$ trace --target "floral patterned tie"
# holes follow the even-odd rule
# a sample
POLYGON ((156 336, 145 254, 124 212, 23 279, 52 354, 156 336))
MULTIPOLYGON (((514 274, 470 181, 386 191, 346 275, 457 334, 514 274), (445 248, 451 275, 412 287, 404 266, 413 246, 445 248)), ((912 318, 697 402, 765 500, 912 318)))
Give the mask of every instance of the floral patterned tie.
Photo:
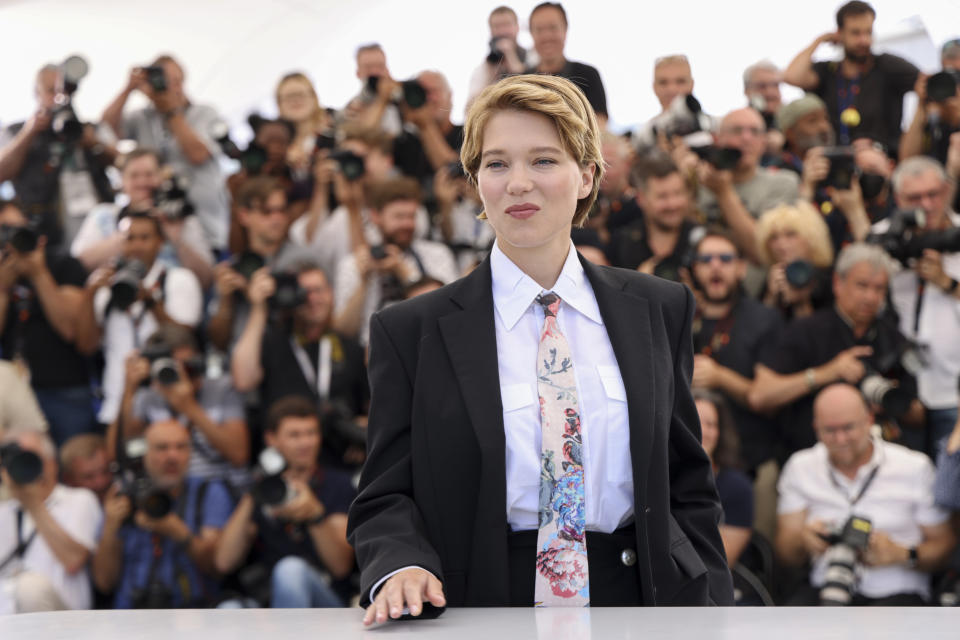
POLYGON ((535 589, 535 606, 570 606, 581 607, 589 605, 589 580, 585 530, 585 499, 581 433, 576 384, 570 351, 567 341, 557 326, 557 311, 561 301, 557 294, 549 293, 537 297, 537 302, 544 308, 545 321, 540 340, 537 369, 542 438, 539 495, 539 528, 538 532, 535 589))

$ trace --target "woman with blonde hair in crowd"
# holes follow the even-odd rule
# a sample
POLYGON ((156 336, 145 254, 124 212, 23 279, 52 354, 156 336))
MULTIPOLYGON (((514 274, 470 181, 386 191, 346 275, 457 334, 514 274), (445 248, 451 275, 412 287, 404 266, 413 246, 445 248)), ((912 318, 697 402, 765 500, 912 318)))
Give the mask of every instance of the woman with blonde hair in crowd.
POLYGON ((295 172, 299 173, 298 178, 303 178, 310 167, 310 159, 317 145, 317 135, 327 135, 333 125, 332 118, 321 105, 317 94, 309 78, 303 72, 294 72, 283 75, 276 88, 276 100, 279 117, 293 123, 297 131, 288 151, 288 163, 295 172))
POLYGON ((762 214, 757 226, 757 251, 763 265, 768 268, 767 280, 761 298, 766 305, 781 310, 786 318, 809 316, 815 310, 832 303, 832 295, 830 275, 834 258, 834 253, 828 228, 821 214, 809 203, 801 200, 793 204, 782 204, 762 214))

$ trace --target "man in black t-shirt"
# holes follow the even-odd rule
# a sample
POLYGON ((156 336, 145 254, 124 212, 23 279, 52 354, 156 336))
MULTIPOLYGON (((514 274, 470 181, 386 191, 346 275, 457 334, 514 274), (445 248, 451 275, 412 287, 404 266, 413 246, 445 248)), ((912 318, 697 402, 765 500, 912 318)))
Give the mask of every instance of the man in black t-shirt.
POLYGON ((287 490, 287 497, 280 504, 268 505, 260 503, 250 494, 244 496, 225 527, 214 555, 215 567, 224 574, 239 568, 252 547, 271 574, 271 608, 342 607, 347 596, 337 583, 348 577, 354 567, 354 553, 346 538, 347 511, 356 494, 348 475, 316 464, 321 445, 320 423, 314 403, 300 396, 288 396, 278 401, 269 410, 266 423, 266 443, 282 456, 286 466, 282 474, 287 490))
MULTIPOLYGON (((885 308, 889 279, 897 267, 891 258, 877 246, 855 243, 846 247, 837 258, 833 283, 835 306, 819 310, 810 316, 794 320, 783 332, 777 347, 758 364, 755 379, 748 395, 750 405, 757 411, 768 412, 782 409, 781 461, 796 451, 813 446, 816 441, 812 427, 813 398, 818 390, 834 382, 845 382, 861 386, 876 413, 890 420, 892 426, 902 428, 923 428, 924 410, 917 397, 916 378, 906 370, 919 356, 898 329, 896 321, 885 308), (870 389, 878 392, 877 379, 864 383, 876 373, 894 384, 904 404, 898 407, 888 401, 895 399, 883 393, 871 394, 870 389)), ((896 428, 887 434, 895 436, 896 428)))
POLYGON ((565 11, 560 3, 544 2, 533 8, 529 20, 529 29, 534 41, 534 47, 540 59, 537 65, 527 70, 531 73, 544 73, 563 77, 573 82, 582 90, 603 125, 608 118, 605 90, 597 69, 587 64, 567 60, 564 55, 565 42, 568 25, 565 11))
POLYGON ((872 49, 875 10, 867 3, 854 0, 842 6, 836 14, 838 31, 821 35, 795 57, 784 73, 784 81, 820 96, 827 105, 830 118, 836 132, 839 144, 848 145, 858 137, 869 137, 882 142, 892 153, 898 148, 900 138, 904 94, 912 90, 919 72, 913 64, 897 56, 889 54, 873 54, 872 49), (844 55, 843 60, 812 63, 812 55, 823 42, 843 45, 844 55))
POLYGON ((271 313, 269 300, 277 288, 276 279, 265 269, 254 274, 247 292, 251 307, 250 317, 232 353, 231 368, 235 387, 242 392, 259 389, 260 407, 268 407, 282 397, 293 394, 309 398, 324 407, 324 437, 328 440, 327 452, 330 463, 350 464, 362 461, 362 453, 354 450, 362 431, 355 424, 355 417, 365 415, 369 394, 363 350, 356 342, 332 331, 333 290, 324 271, 309 262, 296 267, 298 284, 305 294, 305 301, 293 310, 271 313))
POLYGON ((47 246, 45 236, 38 237, 17 204, 9 201, 0 201, 0 328, 0 353, 3 359, 14 361, 28 377, 50 426, 50 432, 58 446, 74 435, 97 430, 87 363, 74 347, 76 322, 86 273, 78 261, 47 246))
POLYGON ((459 161, 459 153, 463 137, 463 127, 452 123, 450 116, 452 109, 452 90, 447 80, 441 73, 434 71, 423 71, 415 78, 427 94, 425 105, 415 109, 405 106, 400 109, 405 123, 402 131, 393 141, 394 165, 405 174, 418 179, 421 183, 431 185, 434 174, 441 169, 447 170, 450 165, 459 161))
POLYGON ((614 232, 608 247, 608 259, 613 266, 634 269, 676 281, 680 281, 680 269, 686 265, 685 256, 690 252, 691 238, 698 226, 691 220, 692 196, 679 170, 669 157, 663 154, 654 154, 642 158, 633 169, 632 180, 636 190, 636 199, 643 212, 640 218, 614 232))
POLYGON ((694 247, 691 280, 698 295, 698 304, 693 326, 693 336, 695 348, 693 386, 718 391, 727 397, 740 438, 742 455, 746 471, 751 472, 762 463, 775 457, 777 438, 775 422, 750 410, 747 398, 756 364, 769 357, 782 329, 782 320, 776 311, 743 294, 741 285, 746 273, 746 264, 731 236, 726 231, 710 229, 694 247))

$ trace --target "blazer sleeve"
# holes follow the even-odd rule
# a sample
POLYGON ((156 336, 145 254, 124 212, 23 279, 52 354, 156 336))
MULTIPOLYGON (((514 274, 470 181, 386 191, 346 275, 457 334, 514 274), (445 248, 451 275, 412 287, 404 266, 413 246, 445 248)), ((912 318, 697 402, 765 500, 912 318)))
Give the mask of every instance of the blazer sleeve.
MULTIPOLYGON (((406 366, 380 314, 371 317, 369 371, 371 402, 368 423, 367 459, 361 475, 358 495, 350 508, 348 522, 348 538, 355 550, 361 574, 361 606, 368 606, 371 587, 388 574, 404 567, 415 565, 426 569, 437 576, 443 576, 439 556, 428 541, 422 515, 414 499, 411 439, 411 410, 414 385, 410 369, 406 366)), ((417 336, 406 336, 411 341, 417 336)))
POLYGON ((669 433, 669 457, 671 513, 692 544, 708 571, 709 596, 715 605, 734 605, 732 581, 718 528, 722 513, 710 462, 702 447, 698 413, 691 392, 691 382, 693 366, 693 348, 691 328, 695 304, 691 291, 685 287, 685 308, 683 317, 676 320, 682 321, 679 342, 674 349, 674 402, 669 433))

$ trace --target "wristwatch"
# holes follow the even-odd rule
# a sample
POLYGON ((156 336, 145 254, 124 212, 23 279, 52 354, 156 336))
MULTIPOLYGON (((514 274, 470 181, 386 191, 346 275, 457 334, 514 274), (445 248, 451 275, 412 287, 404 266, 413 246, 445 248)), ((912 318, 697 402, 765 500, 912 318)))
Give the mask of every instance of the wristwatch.
POLYGON ((912 568, 916 568, 918 563, 918 550, 916 546, 911 546, 908 550, 908 565, 912 568))

